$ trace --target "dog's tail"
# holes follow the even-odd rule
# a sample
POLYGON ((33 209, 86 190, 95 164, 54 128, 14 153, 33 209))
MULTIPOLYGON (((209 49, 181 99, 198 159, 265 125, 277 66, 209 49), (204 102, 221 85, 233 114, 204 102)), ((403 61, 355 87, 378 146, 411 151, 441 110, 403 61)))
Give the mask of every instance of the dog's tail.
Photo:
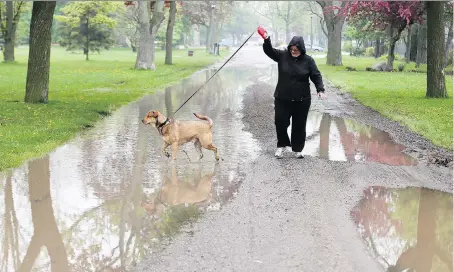
POLYGON ((202 120, 204 120, 208 121, 210 128, 213 126, 213 123, 212 119, 207 116, 202 115, 195 113, 193 113, 196 117, 202 120))

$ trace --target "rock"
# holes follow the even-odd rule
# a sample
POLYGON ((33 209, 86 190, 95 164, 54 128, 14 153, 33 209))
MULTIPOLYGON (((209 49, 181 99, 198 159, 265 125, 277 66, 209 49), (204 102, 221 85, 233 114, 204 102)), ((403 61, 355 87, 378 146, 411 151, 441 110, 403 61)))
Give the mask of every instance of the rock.
POLYGON ((374 64, 372 67, 373 70, 376 71, 387 71, 389 70, 386 62, 381 62, 374 64))

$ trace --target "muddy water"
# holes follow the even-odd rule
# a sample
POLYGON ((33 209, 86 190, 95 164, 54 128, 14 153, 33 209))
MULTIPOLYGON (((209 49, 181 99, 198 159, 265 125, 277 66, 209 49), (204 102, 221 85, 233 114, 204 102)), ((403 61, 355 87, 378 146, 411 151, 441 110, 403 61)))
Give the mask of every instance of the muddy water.
POLYGON ((219 209, 236 194, 246 171, 242 165, 257 155, 258 147, 249 133, 242 131, 241 115, 242 93, 251 82, 254 71, 225 69, 214 78, 177 113, 177 119, 195 119, 191 112, 198 112, 210 116, 214 122, 214 142, 224 160, 216 166, 213 153, 204 149, 204 158, 200 161, 192 143, 184 147, 189 157, 180 151, 177 163, 172 166, 160 152, 161 141, 156 130, 141 124, 140 120, 151 108, 170 115, 188 97, 211 76, 212 70, 204 70, 176 85, 120 109, 83 135, 42 158, 34 160, 1 176, 0 207, 1 263, 2 271, 67 271, 130 271, 141 258, 152 253, 160 244, 169 242, 174 235, 181 231, 190 231, 190 224, 205 212, 219 209))
POLYGON ((364 190, 363 198, 356 207, 352 210, 351 215, 362 238, 370 251, 371 255, 388 271, 453 271, 453 201, 452 194, 424 188, 389 189, 384 187, 371 187, 364 190))
MULTIPOLYGON (((416 165, 417 161, 412 157, 402 152, 406 149, 406 147, 396 143, 392 140, 389 134, 370 126, 351 120, 333 116, 329 114, 312 111, 308 114, 307 127, 307 136, 306 145, 303 151, 305 155, 315 156, 334 161, 367 161, 399 166, 403 165, 407 166, 416 165)), ((289 135, 292 133, 289 127, 289 135)))

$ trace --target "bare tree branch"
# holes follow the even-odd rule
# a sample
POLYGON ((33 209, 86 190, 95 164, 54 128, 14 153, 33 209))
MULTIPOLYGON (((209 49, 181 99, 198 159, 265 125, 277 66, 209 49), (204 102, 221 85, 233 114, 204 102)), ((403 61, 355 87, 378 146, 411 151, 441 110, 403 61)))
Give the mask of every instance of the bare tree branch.
POLYGON ((328 33, 326 29, 325 30, 326 26, 323 18, 320 18, 320 23, 322 30, 326 37, 328 37, 328 33))
POLYGON ((308 5, 311 12, 311 14, 315 15, 321 19, 323 19, 323 18, 320 14, 316 13, 313 9, 312 4, 311 2, 307 2, 308 5))

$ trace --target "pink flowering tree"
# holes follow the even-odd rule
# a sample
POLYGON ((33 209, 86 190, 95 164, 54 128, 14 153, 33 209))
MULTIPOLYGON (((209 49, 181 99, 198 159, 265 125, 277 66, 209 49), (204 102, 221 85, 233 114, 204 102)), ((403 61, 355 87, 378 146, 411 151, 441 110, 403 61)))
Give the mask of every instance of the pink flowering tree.
POLYGON ((388 61, 387 65, 389 70, 392 70, 394 59, 394 51, 396 42, 400 39, 401 34, 404 29, 411 26, 413 23, 422 21, 422 17, 425 11, 424 6, 421 1, 360 1, 354 0, 343 6, 330 6, 325 8, 324 12, 329 12, 336 13, 336 16, 344 16, 348 22, 355 23, 361 20, 367 20, 369 23, 362 29, 365 31, 386 31, 388 34, 390 44, 389 46, 388 61))

